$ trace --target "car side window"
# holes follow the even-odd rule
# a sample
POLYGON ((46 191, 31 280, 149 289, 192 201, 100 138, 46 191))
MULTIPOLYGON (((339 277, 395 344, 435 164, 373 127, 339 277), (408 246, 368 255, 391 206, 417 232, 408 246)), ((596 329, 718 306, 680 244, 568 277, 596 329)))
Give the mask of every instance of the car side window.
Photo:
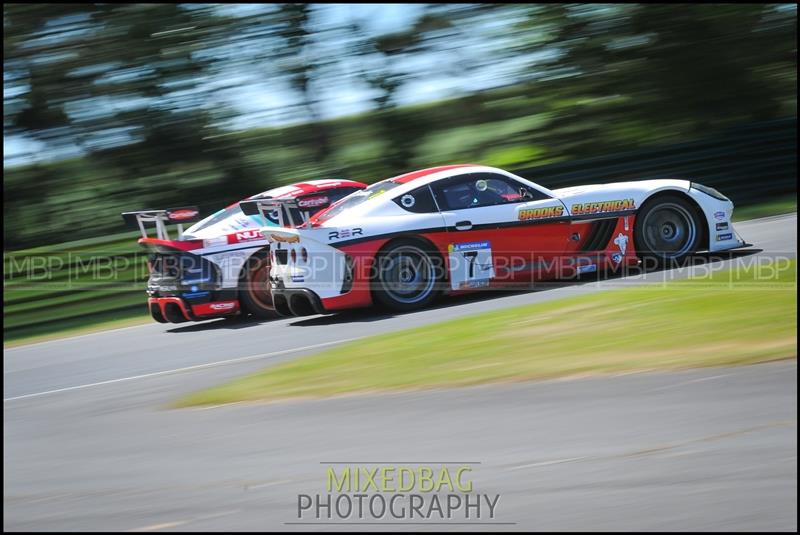
POLYGON ((452 210, 526 202, 547 198, 544 194, 536 190, 505 176, 493 173, 470 173, 442 181, 434 187, 440 206, 445 209, 452 210))
POLYGON ((425 185, 393 199, 393 201, 405 210, 415 213, 433 213, 438 211, 429 186, 425 185))

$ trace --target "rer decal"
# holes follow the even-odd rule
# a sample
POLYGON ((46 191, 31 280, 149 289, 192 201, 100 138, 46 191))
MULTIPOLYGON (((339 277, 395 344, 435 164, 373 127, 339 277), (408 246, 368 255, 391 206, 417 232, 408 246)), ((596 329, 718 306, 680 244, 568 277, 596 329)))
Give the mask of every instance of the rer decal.
POLYGON ((329 240, 353 238, 357 236, 363 236, 363 228, 354 228, 352 229, 341 229, 337 231, 333 231, 329 232, 328 237, 329 240))
POLYGON ((573 204, 571 208, 571 215, 582 215, 604 213, 632 210, 636 209, 634 200, 630 197, 629 199, 582 203, 573 204))
POLYGON ((525 221, 559 217, 563 215, 563 206, 549 206, 551 207, 530 208, 520 209, 518 213, 518 219, 521 221, 525 221))

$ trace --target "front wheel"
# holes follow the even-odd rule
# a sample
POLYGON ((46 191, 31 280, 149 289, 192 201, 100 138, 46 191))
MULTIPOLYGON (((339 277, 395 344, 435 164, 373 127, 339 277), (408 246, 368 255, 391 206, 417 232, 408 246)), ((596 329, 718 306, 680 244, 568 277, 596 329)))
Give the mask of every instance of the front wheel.
POLYGON ((239 299, 245 312, 248 312, 256 318, 267 319, 277 317, 273 304, 269 280, 270 262, 268 252, 257 252, 250 257, 243 269, 239 284, 239 299))
POLYGON ((663 195, 646 203, 637 216, 634 228, 634 241, 638 254, 644 259, 653 260, 660 267, 670 264, 677 264, 698 250, 702 238, 701 221, 694 207, 685 199, 676 195, 663 195))
POLYGON ((396 311, 409 311, 425 307, 435 300, 440 290, 437 283, 442 279, 442 269, 438 262, 439 256, 432 249, 415 240, 402 239, 394 242, 377 256, 373 281, 373 297, 376 303, 396 311))

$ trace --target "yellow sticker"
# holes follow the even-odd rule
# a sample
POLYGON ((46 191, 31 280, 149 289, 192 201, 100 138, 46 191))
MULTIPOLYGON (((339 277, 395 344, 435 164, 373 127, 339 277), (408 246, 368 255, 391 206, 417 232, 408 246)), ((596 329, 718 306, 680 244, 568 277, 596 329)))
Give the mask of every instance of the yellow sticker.
POLYGON ((520 209, 518 213, 518 219, 521 221, 544 219, 548 218, 559 217, 563 215, 563 206, 551 206, 549 207, 545 207, 520 209))
POLYGON ((627 199, 573 204, 571 210, 571 215, 581 215, 623 211, 635 209, 635 204, 633 198, 627 199))

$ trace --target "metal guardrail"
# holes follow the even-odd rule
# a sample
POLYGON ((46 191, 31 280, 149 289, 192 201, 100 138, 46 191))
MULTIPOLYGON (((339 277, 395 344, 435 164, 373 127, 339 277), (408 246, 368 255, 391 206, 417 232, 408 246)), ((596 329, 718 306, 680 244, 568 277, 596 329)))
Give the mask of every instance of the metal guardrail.
POLYGON ((515 171, 515 173, 552 189, 583 184, 663 178, 684 178, 720 189, 738 205, 749 204, 782 194, 797 192, 797 119, 794 117, 738 126, 712 137, 690 142, 612 154, 600 157, 563 162, 515 171))

